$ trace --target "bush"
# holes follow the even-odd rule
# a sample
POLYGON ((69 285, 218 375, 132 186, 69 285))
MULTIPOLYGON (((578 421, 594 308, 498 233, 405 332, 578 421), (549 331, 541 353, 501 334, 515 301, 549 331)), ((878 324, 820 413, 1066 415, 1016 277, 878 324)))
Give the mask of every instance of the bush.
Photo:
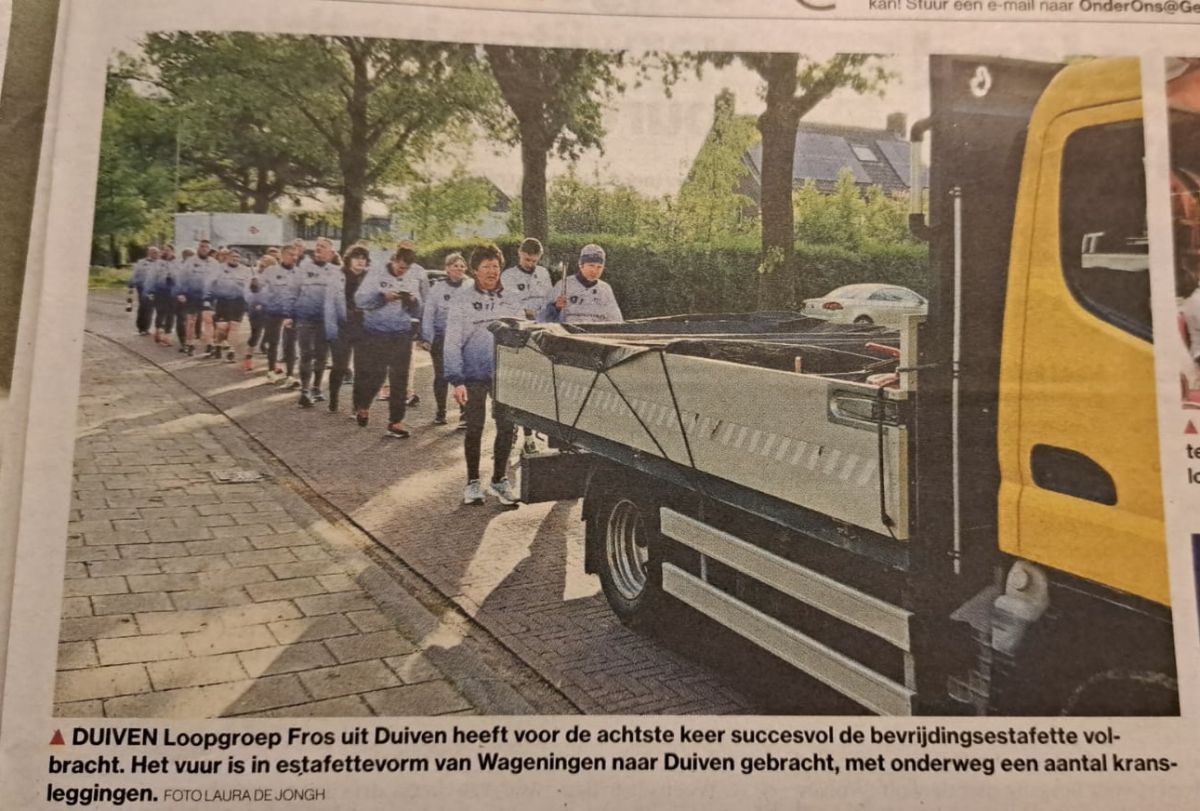
POLYGON ((127 286, 132 270, 105 266, 90 266, 89 271, 89 289, 122 289, 127 286))
MULTIPOLYGON (((761 259, 760 242, 754 237, 732 238, 708 244, 661 244, 642 238, 596 234, 589 235, 561 234, 551 238, 542 262, 557 280, 560 261, 566 273, 574 272, 580 249, 591 241, 603 246, 608 256, 604 279, 612 285, 627 319, 683 313, 741 312, 757 309, 758 269, 761 259)), ((925 244, 869 245, 853 251, 839 246, 797 244, 793 268, 796 281, 790 301, 780 301, 770 309, 797 309, 805 298, 820 296, 841 285, 858 282, 885 282, 903 285, 925 295, 928 291, 928 252, 925 244)), ((439 269, 446 254, 458 251, 469 257, 472 248, 488 240, 461 240, 425 246, 419 254, 422 265, 439 269)), ((506 256, 506 266, 515 265, 520 236, 505 236, 494 241, 506 256)))

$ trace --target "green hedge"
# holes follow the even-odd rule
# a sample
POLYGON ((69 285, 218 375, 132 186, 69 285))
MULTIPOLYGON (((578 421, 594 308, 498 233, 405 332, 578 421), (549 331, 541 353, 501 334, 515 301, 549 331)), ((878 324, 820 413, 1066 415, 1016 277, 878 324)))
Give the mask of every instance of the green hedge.
POLYGON ((127 268, 116 268, 105 266, 94 266, 89 267, 89 289, 107 289, 126 288, 132 271, 127 268))
MULTIPOLYGON (((560 260, 568 273, 574 271, 581 247, 592 241, 604 247, 608 259, 604 278, 612 285, 626 317, 633 318, 685 313, 750 311, 756 308, 761 250, 757 238, 736 239, 710 245, 653 243, 643 238, 566 234, 551 238, 542 261, 554 273, 560 260)), ((797 244, 794 269, 795 287, 791 300, 773 303, 771 309, 797 309, 805 298, 820 296, 841 285, 858 282, 885 282, 903 285, 926 295, 928 291, 928 251, 923 243, 876 246, 853 251, 833 246, 797 244)), ((418 258, 425 267, 440 268, 446 255, 458 251, 469 257, 471 248, 483 240, 445 242, 423 247, 418 258)), ((495 239, 507 258, 506 266, 515 263, 520 236, 495 239)))

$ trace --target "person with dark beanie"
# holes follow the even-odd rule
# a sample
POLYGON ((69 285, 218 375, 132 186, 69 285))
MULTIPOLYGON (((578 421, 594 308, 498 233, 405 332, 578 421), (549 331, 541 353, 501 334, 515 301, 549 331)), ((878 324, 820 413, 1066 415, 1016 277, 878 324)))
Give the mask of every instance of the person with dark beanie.
MULTIPOLYGON (((363 312, 363 333, 356 347, 356 366, 353 390, 355 416, 361 428, 368 424, 370 406, 386 379, 397 393, 405 391, 411 359, 413 319, 421 316, 421 301, 419 279, 407 273, 416 260, 415 251, 400 247, 386 266, 368 271, 354 296, 354 302, 363 312)), ((386 436, 403 439, 411 436, 405 422, 406 398, 398 396, 389 399, 389 424, 386 436)))
MULTIPOLYGON (((521 319, 524 314, 521 303, 513 296, 507 295, 500 280, 503 255, 495 244, 478 247, 472 252, 470 263, 475 282, 462 288, 452 299, 447 318, 444 346, 445 377, 454 388, 454 400, 464 409, 467 426, 464 444, 468 480, 463 497, 464 504, 482 504, 484 499, 479 470, 482 440, 488 399, 491 395, 495 365, 495 342, 489 326, 500 318, 521 319)), ((508 460, 515 438, 515 428, 511 422, 497 417, 491 482, 487 490, 505 505, 515 504, 519 500, 506 477, 508 460)))
POLYGON ((363 335, 363 311, 355 302, 355 297, 366 275, 370 258, 368 248, 357 244, 347 252, 342 269, 343 285, 329 285, 325 311, 326 338, 329 342, 332 359, 332 366, 329 376, 328 410, 333 414, 338 411, 340 390, 352 366, 355 350, 363 335))

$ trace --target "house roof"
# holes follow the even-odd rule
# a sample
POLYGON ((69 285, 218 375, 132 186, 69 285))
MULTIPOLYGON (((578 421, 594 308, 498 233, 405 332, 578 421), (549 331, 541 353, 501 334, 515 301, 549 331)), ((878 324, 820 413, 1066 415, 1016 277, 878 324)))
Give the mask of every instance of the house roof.
MULTIPOLYGON (((840 126, 828 124, 800 122, 794 149, 793 184, 799 186, 812 179, 821 191, 833 191, 841 170, 849 169, 858 185, 877 186, 890 193, 907 191, 909 187, 910 153, 909 143, 900 135, 890 130, 840 126)), ((761 141, 750 148, 743 159, 750 170, 756 186, 761 184, 762 150, 761 141)))

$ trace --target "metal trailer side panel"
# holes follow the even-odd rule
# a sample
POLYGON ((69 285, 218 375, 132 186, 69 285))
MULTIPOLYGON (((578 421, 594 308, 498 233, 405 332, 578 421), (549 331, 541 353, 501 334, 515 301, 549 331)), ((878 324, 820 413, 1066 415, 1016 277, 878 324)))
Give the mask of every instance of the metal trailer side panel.
POLYGON ((497 347, 496 402, 690 467, 866 529, 903 540, 909 536, 907 430, 901 426, 884 426, 881 459, 878 425, 872 421, 833 416, 830 398, 839 393, 874 399, 879 391, 874 387, 710 359, 649 352, 600 373, 572 366, 554 365, 534 348, 497 347), (687 435, 685 443, 672 397, 673 390, 687 435), (888 527, 881 512, 881 476, 883 481, 882 506, 893 526, 888 527), (672 384, 668 387, 664 373, 664 361, 672 384))

